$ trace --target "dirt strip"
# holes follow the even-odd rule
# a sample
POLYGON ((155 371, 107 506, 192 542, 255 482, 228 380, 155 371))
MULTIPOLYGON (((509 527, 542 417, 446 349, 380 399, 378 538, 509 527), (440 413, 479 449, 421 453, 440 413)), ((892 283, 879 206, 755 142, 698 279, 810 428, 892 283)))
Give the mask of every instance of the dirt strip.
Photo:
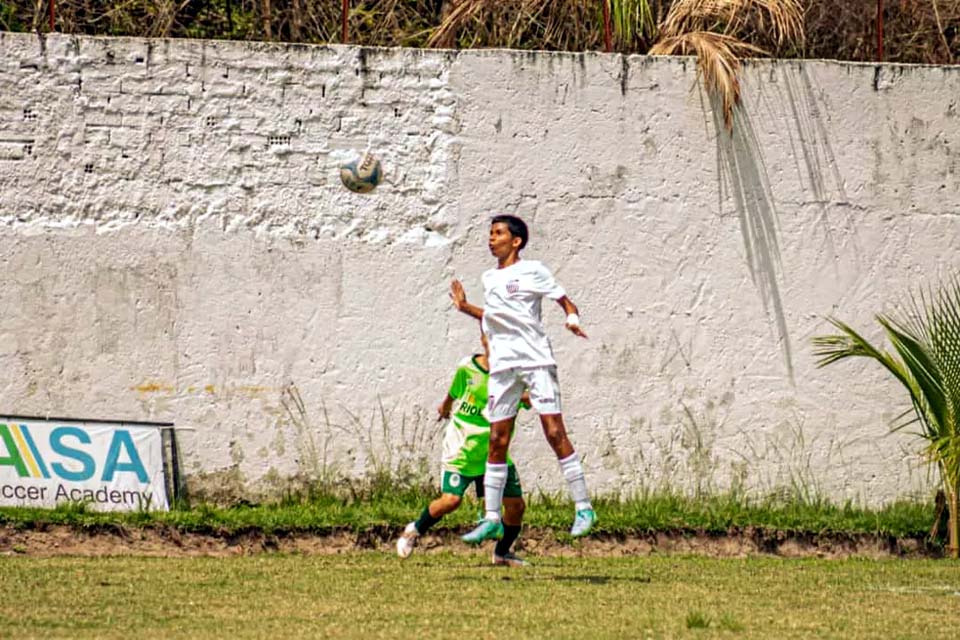
MULTIPOLYGON (((123 555, 173 557, 222 557, 263 553, 338 554, 367 550, 391 552, 399 529, 388 527, 371 528, 363 531, 341 530, 323 534, 296 532, 266 535, 262 531, 190 533, 167 527, 124 528, 115 526, 84 530, 62 525, 40 525, 34 528, 0 524, 0 555, 57 556, 108 556, 123 555)), ((580 540, 559 539, 553 530, 529 528, 524 530, 517 549, 532 556, 642 556, 656 554, 687 554, 728 558, 760 556, 836 558, 921 558, 942 557, 942 550, 922 539, 889 537, 872 535, 798 534, 750 528, 718 534, 691 532, 658 532, 617 535, 599 533, 580 540)), ((456 532, 446 530, 422 537, 419 552, 477 553, 475 549, 461 543, 456 532)))

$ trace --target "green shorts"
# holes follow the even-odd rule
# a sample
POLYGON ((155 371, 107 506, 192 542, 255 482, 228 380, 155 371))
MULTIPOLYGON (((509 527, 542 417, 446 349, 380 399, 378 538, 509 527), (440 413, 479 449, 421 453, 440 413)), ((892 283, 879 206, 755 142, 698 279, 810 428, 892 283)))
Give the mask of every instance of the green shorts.
MULTIPOLYGON (((443 470, 441 487, 442 493, 455 495, 462 497, 471 484, 476 484, 477 497, 483 497, 483 475, 475 476, 464 476, 459 473, 443 470)), ((518 473, 515 466, 511 464, 508 468, 508 473, 503 497, 514 498, 522 497, 522 490, 518 473)))

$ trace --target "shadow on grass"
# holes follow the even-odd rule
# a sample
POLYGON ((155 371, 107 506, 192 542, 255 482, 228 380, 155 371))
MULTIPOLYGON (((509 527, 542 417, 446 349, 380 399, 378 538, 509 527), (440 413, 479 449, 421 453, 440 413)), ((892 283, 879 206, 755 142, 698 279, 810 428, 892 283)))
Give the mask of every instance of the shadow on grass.
MULTIPOLYGON (((515 569, 517 568, 507 569, 490 565, 485 565, 479 569, 504 572, 499 579, 503 581, 522 581, 526 582, 535 581, 545 582, 576 583, 599 585, 622 583, 649 584, 653 580, 648 576, 614 576, 599 574, 565 575, 543 575, 536 572, 537 569, 548 568, 552 565, 538 563, 528 568, 515 569)), ((448 579, 452 581, 469 581, 477 579, 476 575, 457 574, 448 579)), ((482 577, 486 578, 490 576, 488 574, 482 577)))

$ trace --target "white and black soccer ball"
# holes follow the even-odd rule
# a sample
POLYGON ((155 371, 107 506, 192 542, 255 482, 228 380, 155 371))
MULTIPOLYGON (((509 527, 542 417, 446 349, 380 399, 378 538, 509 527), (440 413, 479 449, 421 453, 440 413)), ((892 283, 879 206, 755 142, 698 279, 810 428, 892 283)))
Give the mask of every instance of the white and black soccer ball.
POLYGON ((379 160, 373 154, 365 153, 340 165, 340 178, 345 187, 351 191, 358 193, 368 193, 374 190, 381 182, 383 178, 383 171, 379 160))

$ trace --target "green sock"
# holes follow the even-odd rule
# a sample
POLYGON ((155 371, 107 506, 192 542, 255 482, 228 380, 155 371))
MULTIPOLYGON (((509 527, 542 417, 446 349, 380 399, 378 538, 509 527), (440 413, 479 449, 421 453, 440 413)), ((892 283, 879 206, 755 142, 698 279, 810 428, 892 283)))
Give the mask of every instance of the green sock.
POLYGON ((424 534, 434 525, 441 520, 442 516, 436 518, 431 515, 429 511, 429 507, 425 507, 419 518, 415 522, 415 527, 420 535, 424 534))

